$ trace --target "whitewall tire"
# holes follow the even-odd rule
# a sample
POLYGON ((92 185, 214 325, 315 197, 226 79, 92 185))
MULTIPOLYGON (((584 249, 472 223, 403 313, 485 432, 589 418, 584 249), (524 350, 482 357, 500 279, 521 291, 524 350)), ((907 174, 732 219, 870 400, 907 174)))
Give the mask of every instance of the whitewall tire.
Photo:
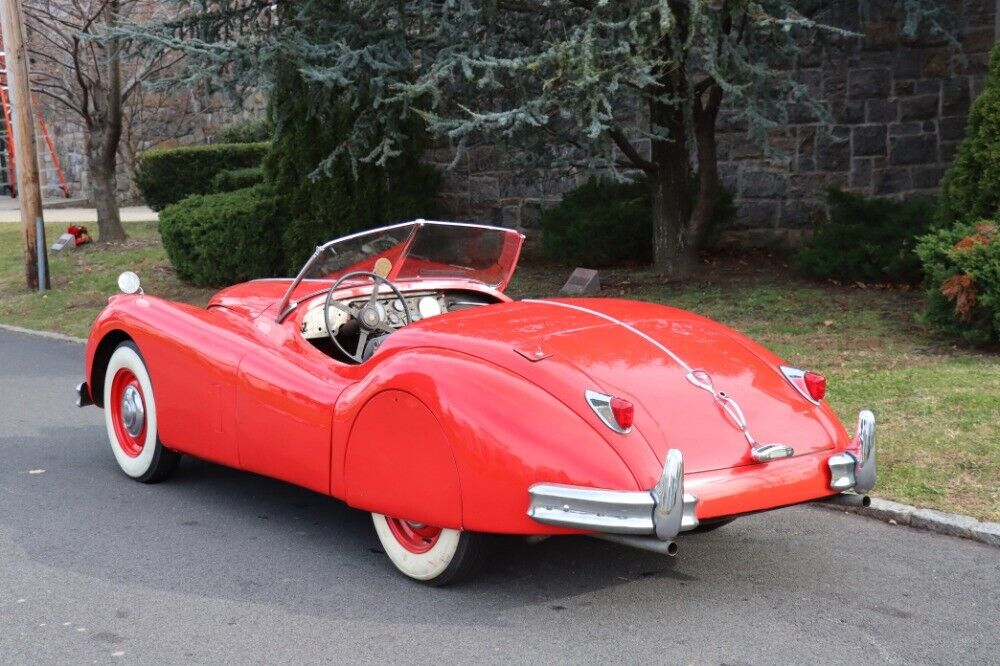
POLYGON ((410 578, 431 585, 440 586, 461 580, 470 576, 478 570, 486 553, 486 535, 450 529, 429 527, 421 524, 372 513, 375 529, 384 551, 398 571, 410 578))
POLYGON ((120 468, 131 478, 148 483, 160 481, 171 473, 179 460, 179 454, 165 449, 158 438, 156 405, 152 382, 144 361, 135 344, 127 340, 117 347, 111 357, 105 372, 103 391, 103 400, 106 428, 113 453, 120 468))

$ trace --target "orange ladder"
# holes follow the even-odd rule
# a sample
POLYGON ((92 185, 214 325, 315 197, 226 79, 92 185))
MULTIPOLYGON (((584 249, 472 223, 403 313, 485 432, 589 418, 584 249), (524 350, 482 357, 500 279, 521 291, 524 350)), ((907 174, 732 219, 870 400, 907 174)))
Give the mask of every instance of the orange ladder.
MULTIPOLYGON (((8 90, 6 55, 3 49, 2 35, 0 38, 0 106, 2 106, 4 126, 6 134, 3 144, 5 149, 0 156, 0 172, 5 170, 9 176, 1 185, 9 185, 9 192, 11 197, 17 197, 16 164, 11 117, 11 107, 8 90)), ((50 135, 43 117, 37 110, 35 116, 45 146, 50 157, 59 182, 59 187, 66 198, 70 198, 70 192, 50 135)), ((37 102, 32 95, 33 106, 37 108, 37 102)))

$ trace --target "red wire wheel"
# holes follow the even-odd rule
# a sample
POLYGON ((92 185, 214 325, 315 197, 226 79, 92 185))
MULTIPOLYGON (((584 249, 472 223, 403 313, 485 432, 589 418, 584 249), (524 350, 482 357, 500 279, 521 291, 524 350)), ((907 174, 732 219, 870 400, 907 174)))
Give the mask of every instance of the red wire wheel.
POLYGON ((146 433, 145 402, 141 386, 135 374, 129 368, 120 368, 112 380, 110 407, 115 433, 121 449, 127 456, 135 458, 140 455, 145 445, 146 433))
POLYGON ((427 526, 420 523, 416 523, 395 518, 386 517, 386 522, 397 542, 407 550, 416 554, 426 553, 436 544, 442 532, 442 528, 427 526))

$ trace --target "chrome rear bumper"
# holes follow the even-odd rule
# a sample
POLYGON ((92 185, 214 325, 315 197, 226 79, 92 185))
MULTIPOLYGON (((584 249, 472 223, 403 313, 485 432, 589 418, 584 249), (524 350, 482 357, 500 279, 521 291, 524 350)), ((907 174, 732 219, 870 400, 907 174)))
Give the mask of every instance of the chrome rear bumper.
POLYGON ((88 384, 85 381, 80 383, 76 386, 76 399, 75 403, 77 407, 83 407, 95 404, 94 403, 91 396, 88 384))
MULTIPOLYGON (((667 454, 659 482, 649 491, 626 491, 544 483, 531 486, 528 516, 540 523, 595 532, 599 536, 635 546, 672 554, 666 547, 679 533, 696 528, 700 524, 696 515, 697 497, 684 492, 684 466, 681 451, 672 448, 667 454)), ((853 491, 861 497, 873 487, 876 479, 875 438, 875 421, 873 413, 865 409, 859 415, 856 433, 848 451, 831 456, 828 460, 831 473, 830 489, 842 492, 853 491)))
POLYGON ((683 457, 679 450, 673 448, 668 452, 659 482, 649 491, 620 491, 559 484, 536 484, 529 489, 531 499, 528 511, 530 517, 540 523, 610 534, 629 535, 654 535, 662 541, 669 541, 682 531, 693 529, 699 524, 695 512, 697 497, 683 492, 683 457))

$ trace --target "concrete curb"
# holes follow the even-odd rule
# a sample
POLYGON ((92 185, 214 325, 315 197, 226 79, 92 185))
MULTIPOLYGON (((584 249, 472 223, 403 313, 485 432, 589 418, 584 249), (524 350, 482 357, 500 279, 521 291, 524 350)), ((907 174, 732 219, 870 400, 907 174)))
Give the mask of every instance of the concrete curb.
POLYGON ((890 523, 922 529, 941 534, 974 540, 990 546, 1000 547, 1000 523, 992 522, 981 522, 973 517, 917 507, 872 497, 870 506, 866 508, 823 504, 814 504, 823 508, 854 513, 890 523))
POLYGON ((86 344, 87 340, 85 339, 53 332, 36 330, 0 323, 0 330, 10 332, 31 335, 48 339, 79 344, 86 344))

